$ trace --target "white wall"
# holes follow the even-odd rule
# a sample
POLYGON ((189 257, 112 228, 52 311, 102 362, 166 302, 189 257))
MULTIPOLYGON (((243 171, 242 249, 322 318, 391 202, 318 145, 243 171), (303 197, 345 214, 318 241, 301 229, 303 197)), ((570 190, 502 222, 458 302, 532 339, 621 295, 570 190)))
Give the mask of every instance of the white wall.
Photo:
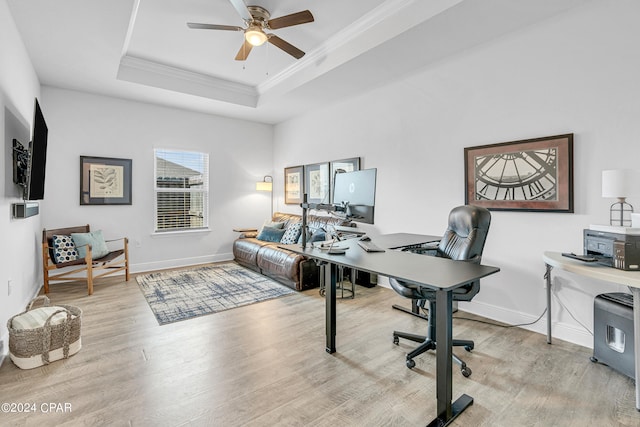
POLYGON ((21 194, 12 181, 12 142, 14 138, 25 144, 29 142, 33 115, 34 98, 39 96, 40 84, 19 34, 14 23, 5 0, 0 0, 0 131, 4 147, 0 155, 4 171, 0 176, 0 186, 2 193, 0 200, 0 233, 3 237, 4 244, 0 261, 0 347, 0 362, 3 354, 8 352, 8 333, 6 327, 7 320, 13 315, 23 311, 27 303, 35 294, 39 286, 38 280, 39 266, 34 260, 38 260, 37 244, 41 231, 41 215, 25 219, 13 219, 11 215, 11 203, 21 202, 21 194), (8 288, 9 280, 12 284, 10 295, 8 288))
POLYGON ((258 226, 269 215, 270 205, 268 194, 255 192, 255 183, 267 174, 272 175, 272 126, 174 109, 44 86, 42 90, 43 108, 49 128, 49 140, 45 200, 41 203, 43 228, 55 228, 89 223, 93 229, 102 229, 106 237, 128 236, 130 240, 130 259, 132 272, 232 259, 231 245, 237 234, 231 230, 236 226, 258 226), (173 148, 210 153, 210 232, 154 235, 154 148, 173 148), (81 155, 132 159, 132 205, 104 206, 79 205, 79 164, 81 155))
MULTIPOLYGON (((462 309, 514 324, 535 320, 545 309, 542 253, 547 250, 582 252, 582 230, 592 224, 607 224, 610 200, 601 198, 601 170, 613 168, 638 168, 640 124, 640 52, 637 48, 640 32, 636 17, 640 15, 640 1, 595 1, 567 13, 440 62, 417 73, 370 92, 275 126, 274 170, 280 171, 287 166, 361 156, 364 168, 378 167, 376 225, 368 228, 370 233, 407 232, 439 234, 444 230, 449 209, 464 202, 463 147, 474 146, 574 132, 575 214, 494 212, 483 262, 501 267, 501 273, 483 280, 481 293, 462 309)), ((556 272, 559 297, 577 318, 592 331, 593 297, 599 293, 626 289, 556 272)), ((554 336, 592 347, 592 336, 556 303, 553 309, 554 336)), ((543 333, 547 331, 544 320, 530 328, 543 333)), ((282 173, 277 174, 276 191, 282 191, 282 173)), ((296 206, 282 206, 289 211, 299 211, 296 206)), ((639 207, 640 199, 628 199, 639 207)))

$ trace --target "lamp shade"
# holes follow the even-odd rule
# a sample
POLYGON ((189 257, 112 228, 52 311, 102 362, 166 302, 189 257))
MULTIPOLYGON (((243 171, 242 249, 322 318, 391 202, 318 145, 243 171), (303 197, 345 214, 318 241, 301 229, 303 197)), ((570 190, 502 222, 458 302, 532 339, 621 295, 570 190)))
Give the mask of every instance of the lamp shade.
POLYGON ((602 173, 602 197, 609 198, 625 198, 631 196, 638 195, 640 187, 640 171, 629 169, 618 169, 616 170, 604 170, 602 173))
POLYGON ((272 192, 272 182, 271 182, 259 181, 261 182, 256 182, 256 190, 259 191, 263 191, 272 192))

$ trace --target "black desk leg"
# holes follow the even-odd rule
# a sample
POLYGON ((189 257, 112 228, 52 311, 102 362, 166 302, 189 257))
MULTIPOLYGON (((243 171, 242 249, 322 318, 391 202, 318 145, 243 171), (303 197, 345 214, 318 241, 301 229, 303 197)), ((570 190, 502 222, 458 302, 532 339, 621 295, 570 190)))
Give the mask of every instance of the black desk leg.
POLYGON ((452 312, 452 292, 438 289, 436 293, 436 334, 437 340, 436 363, 436 376, 437 418, 432 421, 428 426, 445 426, 450 423, 469 406, 473 403, 473 398, 465 394, 452 403, 452 312))
POLYGON ((326 350, 329 354, 336 352, 336 291, 337 269, 337 265, 331 263, 323 265, 325 286, 325 300, 326 312, 325 316, 326 320, 326 350))

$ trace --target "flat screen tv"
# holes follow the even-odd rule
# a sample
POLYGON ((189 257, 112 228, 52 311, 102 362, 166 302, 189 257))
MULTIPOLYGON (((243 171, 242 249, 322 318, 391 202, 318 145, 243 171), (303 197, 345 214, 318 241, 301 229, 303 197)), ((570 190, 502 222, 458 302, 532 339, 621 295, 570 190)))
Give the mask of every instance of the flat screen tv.
POLYGON ((376 168, 336 174, 334 181, 333 201, 334 205, 346 207, 346 216, 353 221, 373 224, 374 217, 377 170, 376 168))
POLYGON ((44 198, 44 193, 47 151, 48 128, 36 97, 34 104, 34 113, 32 137, 27 149, 17 140, 13 140, 14 160, 14 182, 23 187, 23 200, 40 200, 44 198))

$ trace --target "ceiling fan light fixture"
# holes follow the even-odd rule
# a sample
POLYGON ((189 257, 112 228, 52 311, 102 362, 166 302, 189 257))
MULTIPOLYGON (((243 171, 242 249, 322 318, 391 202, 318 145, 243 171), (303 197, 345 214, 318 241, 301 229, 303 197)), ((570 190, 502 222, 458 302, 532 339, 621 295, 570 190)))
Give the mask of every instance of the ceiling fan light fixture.
POLYGON ((245 32, 245 38, 247 42, 254 46, 259 46, 265 43, 268 39, 267 35, 263 32, 261 28, 257 26, 250 26, 245 32))

